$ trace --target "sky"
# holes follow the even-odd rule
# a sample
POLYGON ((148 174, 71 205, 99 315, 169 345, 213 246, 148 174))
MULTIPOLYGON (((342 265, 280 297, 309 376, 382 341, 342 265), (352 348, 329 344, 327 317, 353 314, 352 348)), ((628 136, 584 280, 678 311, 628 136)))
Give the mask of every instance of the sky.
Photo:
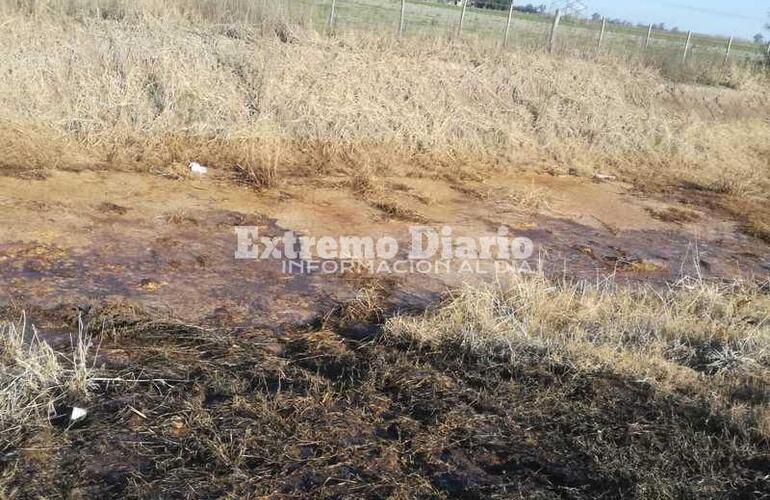
POLYGON ((750 39, 757 33, 764 33, 766 40, 770 35, 763 26, 770 21, 770 0, 634 0, 630 1, 608 0, 582 0, 588 7, 582 14, 589 17, 594 11, 610 18, 621 18, 637 23, 665 23, 666 27, 678 27, 684 31, 691 29, 695 32, 728 36, 732 35, 750 39))

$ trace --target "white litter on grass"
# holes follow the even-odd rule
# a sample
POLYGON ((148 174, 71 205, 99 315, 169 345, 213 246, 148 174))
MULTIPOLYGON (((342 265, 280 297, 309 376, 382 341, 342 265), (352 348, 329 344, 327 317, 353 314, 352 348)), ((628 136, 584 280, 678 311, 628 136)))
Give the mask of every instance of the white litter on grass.
POLYGON ((595 173, 594 176, 595 179, 605 181, 614 181, 618 178, 617 177, 613 175, 604 174, 600 173, 595 173))
POLYGON ((202 175, 206 174, 208 172, 208 168, 196 162, 190 162, 189 167, 190 171, 195 174, 202 175))
POLYGON ((73 407, 70 418, 70 423, 74 423, 83 419, 87 416, 88 413, 86 409, 78 407, 73 407))

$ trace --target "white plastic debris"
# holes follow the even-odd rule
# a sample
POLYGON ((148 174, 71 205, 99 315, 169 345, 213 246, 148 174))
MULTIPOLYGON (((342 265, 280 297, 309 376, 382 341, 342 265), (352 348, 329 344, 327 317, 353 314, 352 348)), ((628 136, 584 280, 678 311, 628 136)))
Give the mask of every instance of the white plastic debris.
POLYGON ((79 421, 85 418, 88 414, 87 409, 75 406, 72 410, 70 417, 70 423, 74 423, 79 421))
POLYGON ((208 168, 196 162, 190 162, 189 167, 190 171, 195 174, 202 175, 206 174, 208 172, 208 168))

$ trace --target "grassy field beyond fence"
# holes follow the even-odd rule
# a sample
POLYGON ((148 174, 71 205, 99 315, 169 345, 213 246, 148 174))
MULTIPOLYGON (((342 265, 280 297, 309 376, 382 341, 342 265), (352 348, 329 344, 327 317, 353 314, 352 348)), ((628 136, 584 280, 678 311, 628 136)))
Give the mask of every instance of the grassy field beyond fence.
MULTIPOLYGON (((667 76, 679 79, 704 79, 703 74, 718 71, 724 66, 728 39, 716 36, 693 34, 689 44, 686 62, 681 64, 688 33, 653 30, 648 44, 646 28, 608 23, 600 48, 598 43, 602 22, 562 17, 554 50, 576 56, 610 55, 624 59, 642 60, 661 69, 667 76)), ((296 0, 291 2, 290 10, 311 20, 317 29, 342 33, 358 30, 397 35, 399 29, 401 0, 296 0), (333 2, 335 12, 333 23, 329 25, 333 2)), ((405 8, 403 36, 431 36, 452 37, 457 35, 462 8, 455 5, 424 1, 407 0, 405 8)), ((554 17, 514 11, 511 21, 507 46, 511 48, 546 49, 554 17)), ((484 39, 502 46, 508 17, 508 11, 467 7, 461 36, 484 39)), ((765 47, 742 41, 733 41, 727 62, 732 64, 755 65, 763 60, 765 47)))

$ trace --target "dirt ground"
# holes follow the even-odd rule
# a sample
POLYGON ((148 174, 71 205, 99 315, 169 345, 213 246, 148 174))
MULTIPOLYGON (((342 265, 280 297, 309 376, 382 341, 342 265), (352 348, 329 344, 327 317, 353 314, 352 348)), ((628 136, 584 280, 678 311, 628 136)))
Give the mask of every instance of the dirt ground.
MULTIPOLYGON (((198 324, 213 320, 235 325, 307 325, 336 303, 352 298, 360 284, 357 276, 285 275, 276 261, 237 261, 233 256, 236 246, 234 225, 255 225, 263 235, 278 236, 288 229, 307 236, 394 236, 406 246, 411 225, 452 226, 455 235, 488 236, 506 225, 514 235, 530 237, 536 245, 531 267, 543 266, 548 275, 588 278, 613 274, 620 280, 668 281, 687 273, 726 278, 764 278, 770 273, 766 243, 743 232, 740 224, 723 211, 694 204, 686 191, 666 197, 646 195, 624 184, 572 177, 522 173, 466 183, 420 178, 389 178, 381 181, 381 191, 370 194, 351 190, 344 179, 296 179, 262 194, 217 177, 174 179, 140 173, 55 171, 40 181, 3 176, 0 186, 0 276, 7 285, 0 290, 0 303, 45 306, 125 299, 169 312, 172 316, 198 324)), ((451 287, 480 278, 476 274, 411 276, 387 275, 388 288, 401 297, 396 305, 429 303, 451 287)))
POLYGON ((603 498, 722 497, 744 498, 770 495, 770 449, 766 440, 745 433, 686 395, 662 395, 643 380, 631 380, 609 373, 587 375, 566 364, 510 364, 433 352, 377 338, 378 327, 389 314, 422 310, 462 283, 495 279, 488 275, 284 275, 276 262, 234 260, 234 225, 254 225, 271 236, 290 229, 306 235, 393 235, 406 242, 410 224, 451 225, 459 235, 493 235, 502 224, 536 242, 536 260, 549 276, 588 279, 613 275, 618 282, 663 284, 682 275, 763 280, 770 276, 769 244, 745 232, 741 221, 685 190, 655 196, 614 181, 525 173, 459 183, 441 178, 379 178, 379 189, 361 191, 344 179, 287 179, 279 188, 259 193, 219 175, 174 179, 143 173, 54 171, 40 180, 0 177, 0 298, 4 318, 24 311, 49 343, 65 346, 80 315, 99 341, 97 387, 88 401, 65 401, 89 407, 89 418, 76 426, 29 433, 20 447, 0 447, 0 475, 11 487, 2 494, 24 497, 222 496, 321 497, 603 498))

